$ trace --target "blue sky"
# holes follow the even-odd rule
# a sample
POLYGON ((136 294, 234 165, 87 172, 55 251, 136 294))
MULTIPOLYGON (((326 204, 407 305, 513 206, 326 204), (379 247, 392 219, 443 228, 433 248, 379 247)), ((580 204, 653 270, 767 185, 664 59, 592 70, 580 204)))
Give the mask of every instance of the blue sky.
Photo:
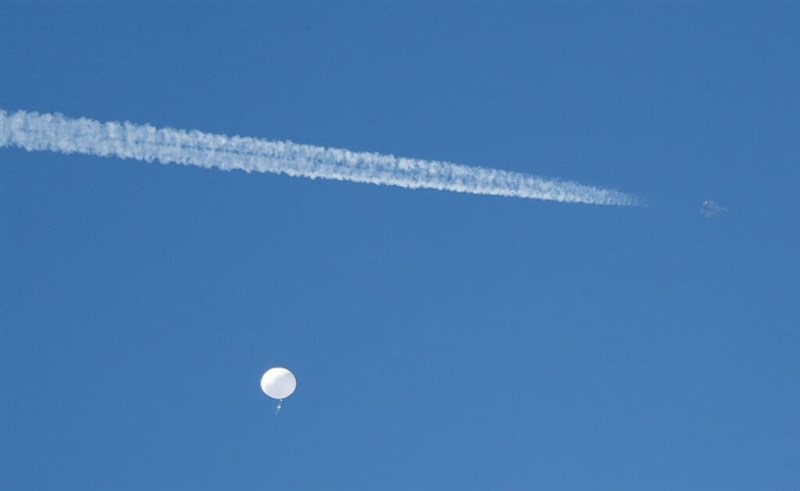
POLYGON ((259 489, 742 489, 796 489, 800 484, 800 231, 797 227, 800 135, 798 3, 632 3, 382 4, 38 3, 0 4, 0 100, 2 108, 135 122, 488 166, 619 189, 640 196, 648 206, 627 208, 563 204, 209 170, 5 148, 0 151, 1 488, 10 490, 259 489), (263 371, 279 364, 293 370, 299 386, 278 417, 257 384, 263 371), (700 215, 700 203, 710 197, 729 210, 711 220, 700 215))

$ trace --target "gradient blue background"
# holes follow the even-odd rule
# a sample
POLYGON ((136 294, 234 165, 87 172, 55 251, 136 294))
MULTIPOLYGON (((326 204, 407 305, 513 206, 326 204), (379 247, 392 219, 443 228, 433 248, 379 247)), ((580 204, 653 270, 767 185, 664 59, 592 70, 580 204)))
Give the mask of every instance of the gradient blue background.
POLYGON ((800 167, 800 8, 798 3, 336 4, 24 4, 4 1, 0 7, 0 98, 2 107, 276 139, 508 169, 630 191, 648 202, 641 208, 596 207, 403 189, 1 149, 2 399, 1 488, 5 490, 288 490, 325 489, 784 490, 800 488, 800 167), (293 369, 300 384, 278 417, 257 384, 263 371, 277 364, 293 369), (729 210, 711 220, 700 215, 700 202, 711 197, 729 210))

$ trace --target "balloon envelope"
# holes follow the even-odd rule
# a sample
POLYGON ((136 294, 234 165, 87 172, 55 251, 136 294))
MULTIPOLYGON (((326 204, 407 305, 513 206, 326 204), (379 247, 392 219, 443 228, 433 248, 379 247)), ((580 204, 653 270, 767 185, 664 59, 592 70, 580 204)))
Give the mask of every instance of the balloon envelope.
POLYGON ((291 395, 296 390, 296 380, 293 374, 286 368, 277 367, 272 368, 265 372, 261 379, 261 387, 263 392, 268 396, 272 398, 281 400, 291 395))

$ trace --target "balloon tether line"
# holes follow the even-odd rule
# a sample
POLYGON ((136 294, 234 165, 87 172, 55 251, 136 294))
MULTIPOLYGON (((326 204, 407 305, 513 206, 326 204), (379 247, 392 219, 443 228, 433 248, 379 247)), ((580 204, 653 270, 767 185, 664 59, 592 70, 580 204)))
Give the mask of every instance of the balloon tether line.
POLYGON ((283 399, 279 399, 279 400, 276 407, 276 413, 275 411, 276 417, 280 411, 282 407, 282 405, 283 399))

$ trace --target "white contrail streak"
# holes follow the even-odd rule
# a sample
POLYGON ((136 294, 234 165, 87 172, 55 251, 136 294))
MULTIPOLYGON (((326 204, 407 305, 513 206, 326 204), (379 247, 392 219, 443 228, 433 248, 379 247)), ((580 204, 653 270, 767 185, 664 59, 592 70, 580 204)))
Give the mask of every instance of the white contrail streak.
POLYGON ((604 205, 636 205, 635 199, 621 192, 563 181, 545 179, 520 173, 434 161, 403 158, 387 155, 244 137, 220 135, 117 122, 101 122, 84 118, 73 119, 62 115, 20 111, 9 113, 0 109, 0 147, 20 147, 27 150, 46 150, 68 154, 72 153, 179 164, 226 170, 238 169, 248 172, 281 173, 285 175, 397 186, 410 189, 424 188, 466 193, 604 205))

